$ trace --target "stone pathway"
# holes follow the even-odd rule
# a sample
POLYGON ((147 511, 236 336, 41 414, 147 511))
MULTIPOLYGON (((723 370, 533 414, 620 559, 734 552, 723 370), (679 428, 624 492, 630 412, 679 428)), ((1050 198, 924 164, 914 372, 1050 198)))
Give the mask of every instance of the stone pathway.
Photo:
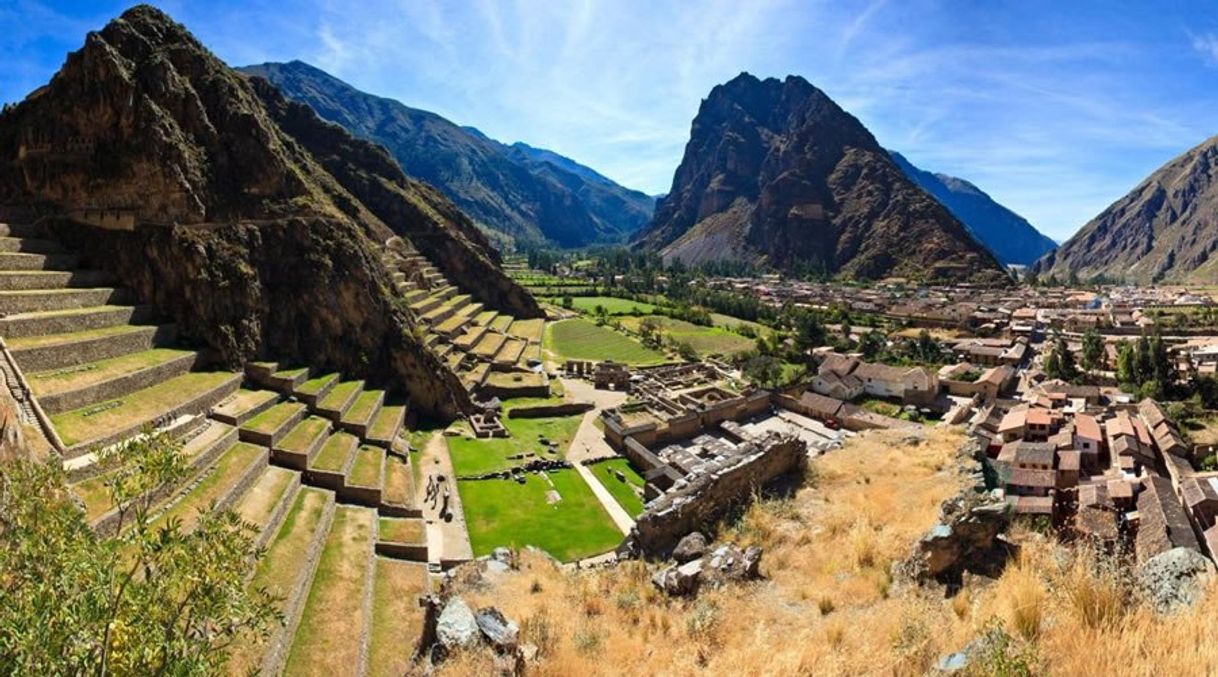
POLYGON ((585 414, 567 452, 567 459, 571 462, 609 514, 618 529, 625 535, 633 528, 635 522, 613 497, 591 470, 584 466, 584 462, 617 455, 604 439, 603 432, 594 425, 602 410, 621 405, 628 396, 624 393, 595 389, 590 383, 580 380, 563 378, 561 382, 567 394, 567 401, 592 402, 595 408, 585 414))
POLYGON ((472 548, 453 468, 443 434, 438 431, 429 439, 419 457, 422 482, 416 489, 416 500, 423 512, 428 540, 429 562, 439 563, 441 559, 448 560, 473 560, 472 548), (443 494, 433 503, 426 500, 426 488, 429 477, 445 475, 445 484, 450 486, 449 507, 452 514, 452 521, 444 521, 440 516, 440 510, 443 506, 443 494))

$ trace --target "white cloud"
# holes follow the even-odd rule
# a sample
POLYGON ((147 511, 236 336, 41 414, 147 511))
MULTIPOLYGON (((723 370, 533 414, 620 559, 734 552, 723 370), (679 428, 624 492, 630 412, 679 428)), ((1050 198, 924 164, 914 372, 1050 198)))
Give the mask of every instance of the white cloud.
POLYGON ((1194 50, 1201 54, 1210 65, 1218 65, 1218 36, 1212 33, 1207 33, 1203 35, 1192 35, 1192 46, 1194 50))

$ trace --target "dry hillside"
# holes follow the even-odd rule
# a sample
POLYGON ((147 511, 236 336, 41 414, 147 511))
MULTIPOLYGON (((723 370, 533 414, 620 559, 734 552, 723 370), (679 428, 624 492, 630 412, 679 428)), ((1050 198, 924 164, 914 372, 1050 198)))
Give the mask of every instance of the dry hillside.
MULTIPOLYGON (((1218 670, 1218 653, 1207 647, 1208 622, 1218 608, 1213 595, 1195 609, 1174 617, 1159 617, 1126 594, 1126 584, 1088 553, 1076 553, 1026 529, 1014 535, 1024 546, 1023 556, 997 581, 971 580, 963 593, 947 599, 941 589, 912 587, 892 581, 889 568, 936 519, 940 503, 965 483, 957 453, 964 433, 935 429, 924 442, 911 442, 892 434, 869 434, 814 462, 812 478, 792 499, 756 504, 741 521, 726 528, 722 537, 765 546, 762 582, 702 593, 694 600, 668 600, 653 589, 646 566, 633 562, 610 569, 576 572, 561 569, 537 554, 523 554, 520 569, 493 581, 465 582, 460 591, 474 607, 493 604, 522 625, 523 640, 538 645, 541 656, 529 674, 552 675, 683 674, 925 674, 939 659, 999 626, 1011 641, 972 665, 977 674, 1020 674, 1025 667, 1035 674, 1204 674, 1218 670)), ((446 664, 442 674, 487 674, 489 655, 464 655, 446 664)))

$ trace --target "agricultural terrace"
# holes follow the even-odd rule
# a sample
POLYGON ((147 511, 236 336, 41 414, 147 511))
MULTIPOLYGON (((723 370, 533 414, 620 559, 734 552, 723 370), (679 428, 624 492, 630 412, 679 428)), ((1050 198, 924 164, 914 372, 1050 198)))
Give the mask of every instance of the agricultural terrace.
MULTIPOLYGON (((608 315, 643 315, 655 313, 656 305, 645 302, 606 296, 588 296, 586 297, 572 297, 571 309, 590 314, 595 313, 598 306, 603 308, 608 315)), ((562 305, 562 297, 554 297, 545 300, 556 305, 562 305)))
POLYGON ((646 366, 664 363, 664 355, 643 345, 634 339, 585 319, 570 319, 548 324, 545 328, 543 346, 557 360, 571 359, 600 361, 609 360, 636 366, 646 366))

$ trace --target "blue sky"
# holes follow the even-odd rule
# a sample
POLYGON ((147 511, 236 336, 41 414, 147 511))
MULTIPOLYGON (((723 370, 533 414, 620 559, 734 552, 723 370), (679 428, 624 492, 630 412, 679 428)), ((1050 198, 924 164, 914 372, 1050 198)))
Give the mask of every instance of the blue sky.
MULTIPOLYGON (((639 0, 522 0, 517 2, 401 0, 287 0, 261 3, 230 0, 173 0, 158 3, 231 65, 302 58, 365 90, 442 114, 508 142, 519 140, 569 155, 626 185, 653 193, 667 192, 699 103, 711 87, 745 70, 760 76, 803 75, 863 121, 882 143, 924 168, 967 178, 1059 240, 1065 238, 1162 163, 1218 132, 1218 3, 1044 2, 1036 0, 1004 2, 729 0, 662 2, 639 0)), ((128 4, 108 1, 0 0, 0 101, 15 101, 49 79, 69 52, 128 4)))

